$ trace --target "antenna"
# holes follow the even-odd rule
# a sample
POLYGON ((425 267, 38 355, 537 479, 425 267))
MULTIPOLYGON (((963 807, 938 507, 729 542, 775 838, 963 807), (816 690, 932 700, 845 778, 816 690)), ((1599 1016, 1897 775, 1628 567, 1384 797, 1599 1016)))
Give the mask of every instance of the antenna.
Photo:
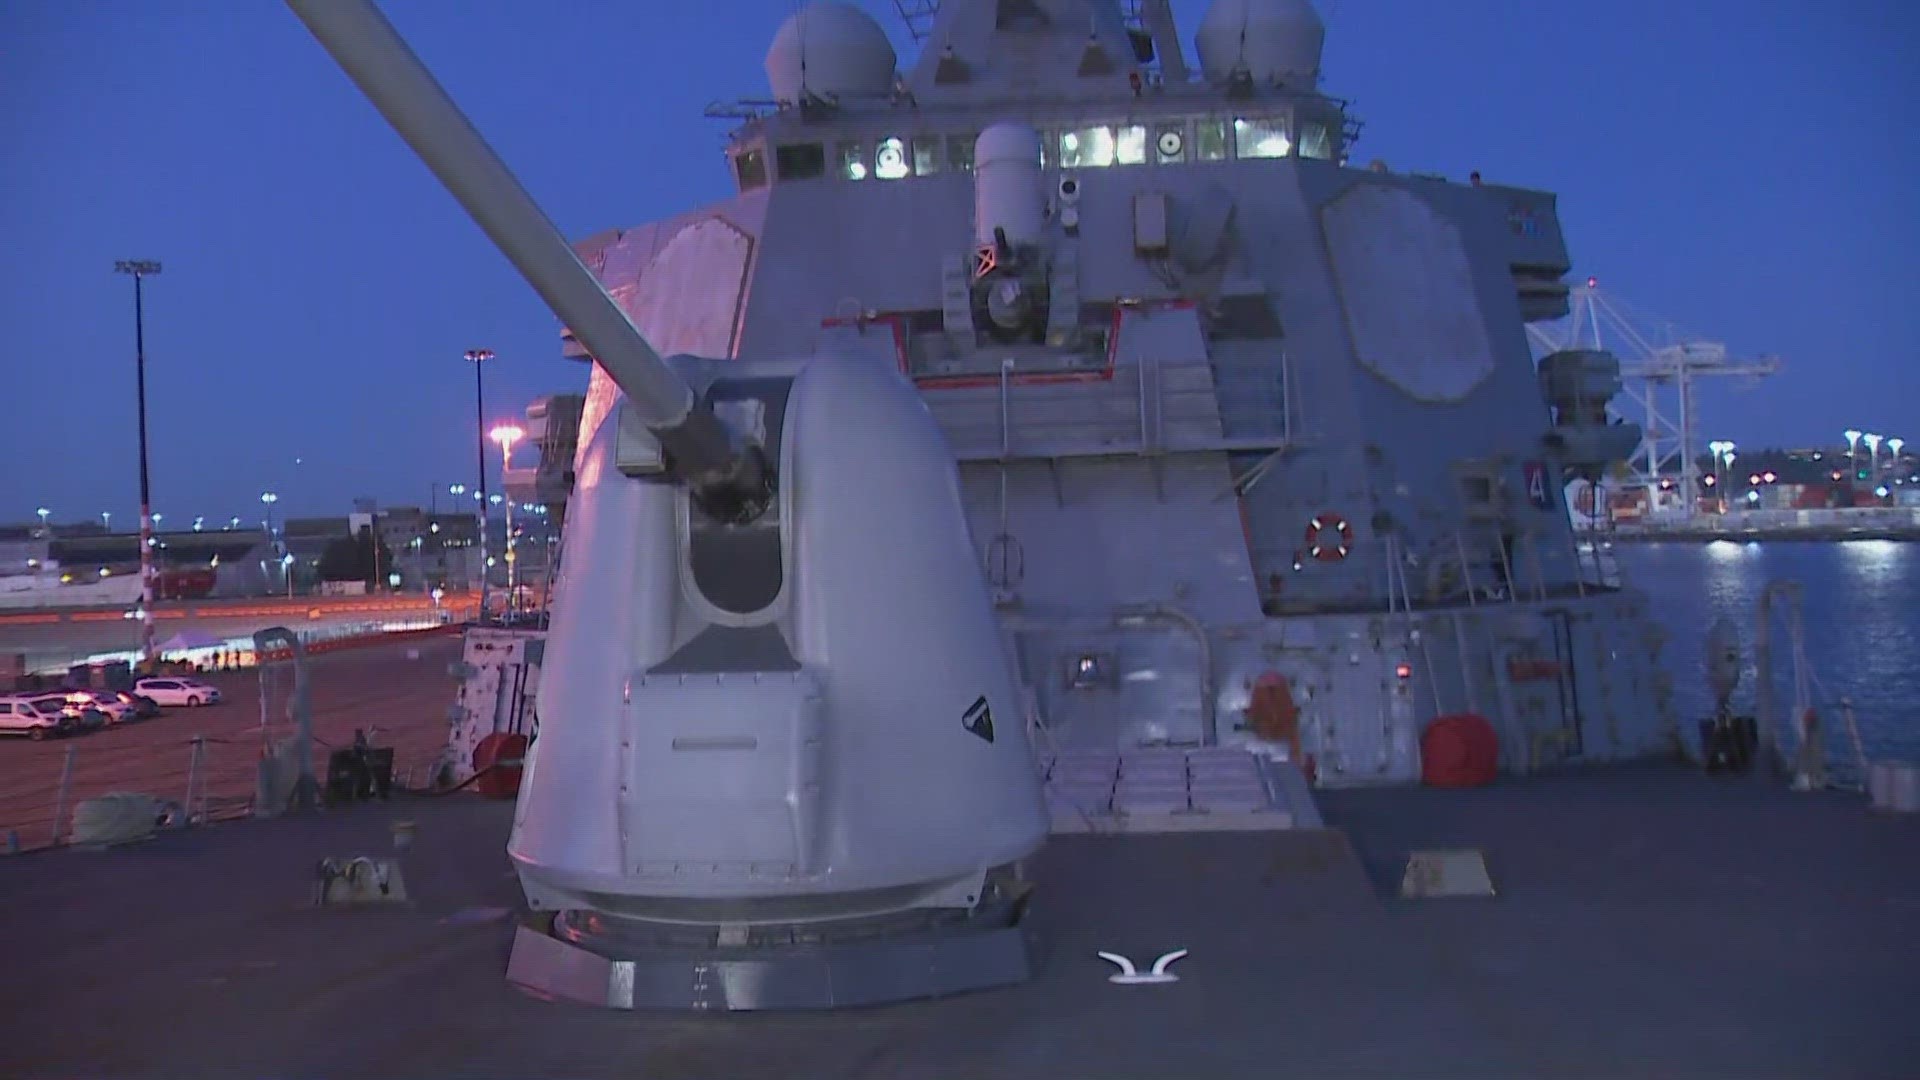
POLYGON ((938 13, 939 5, 938 0, 893 0, 895 8, 915 44, 921 44, 930 33, 933 22, 938 13))

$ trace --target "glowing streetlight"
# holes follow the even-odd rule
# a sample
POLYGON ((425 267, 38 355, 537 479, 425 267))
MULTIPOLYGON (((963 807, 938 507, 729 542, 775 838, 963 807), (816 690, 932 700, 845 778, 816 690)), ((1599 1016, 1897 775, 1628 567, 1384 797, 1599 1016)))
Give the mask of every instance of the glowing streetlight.
POLYGON ((274 506, 279 498, 276 492, 265 491, 260 494, 260 500, 265 508, 265 516, 263 523, 270 543, 274 543, 275 535, 272 515, 274 506))
POLYGON ((1849 468, 1850 472, 1857 470, 1857 445, 1863 433, 1857 429, 1847 429, 1843 434, 1847 440, 1849 451, 1849 468))
MULTIPOLYGON (((511 499, 504 500, 506 533, 505 542, 505 560, 507 564, 507 578, 509 591, 507 608, 510 614, 515 609, 517 590, 517 580, 513 523, 513 504, 511 499)), ((502 424, 494 427, 489 434, 501 447, 503 456, 502 463, 502 487, 505 488, 512 446, 525 435, 525 431, 516 425, 502 424)), ((495 502, 502 502, 501 496, 497 494, 491 496, 495 502)))
POLYGON ((241 519, 239 515, 235 515, 230 518, 228 529, 236 529, 239 527, 241 519))
POLYGON ((1899 459, 1903 448, 1905 444, 1905 439, 1898 437, 1894 437, 1886 440, 1886 444, 1891 452, 1896 463, 1899 459))
POLYGON ((1870 464, 1869 473, 1870 477, 1877 475, 1878 468, 1877 459, 1877 451, 1882 440, 1880 435, 1873 433, 1864 433, 1861 440, 1868 446, 1870 453, 1870 464))
POLYGON ((39 516, 43 533, 47 529, 51 511, 45 507, 38 507, 35 512, 39 516))
POLYGON ((196 516, 192 528, 194 532, 198 532, 202 531, 205 519, 204 516, 196 516))
MULTIPOLYGON (((1712 473, 1707 479, 1708 486, 1719 487, 1722 466, 1728 462, 1735 445, 1732 441, 1717 440, 1709 442, 1708 446, 1712 457, 1712 473)), ((1724 497, 1716 500, 1721 512, 1725 513, 1725 504, 1724 497)))
POLYGON ((110 532, 111 530, 111 511, 102 511, 101 516, 103 523, 103 528, 110 532))

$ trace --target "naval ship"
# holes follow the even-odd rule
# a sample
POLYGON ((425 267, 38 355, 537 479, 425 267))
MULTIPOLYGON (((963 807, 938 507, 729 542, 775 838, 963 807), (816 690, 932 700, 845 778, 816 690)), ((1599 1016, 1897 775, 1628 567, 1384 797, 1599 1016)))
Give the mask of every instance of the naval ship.
POLYGON ((802 5, 773 37, 767 99, 728 106, 734 197, 661 223, 605 232, 543 257, 539 213, 366 2, 288 2, 569 325, 565 350, 592 363, 586 394, 535 405, 539 459, 514 484, 566 520, 548 627, 471 629, 450 720, 449 782, 482 787, 474 751, 531 735, 518 799, 443 798, 180 832, 106 856, 67 852, 3 866, 10 987, 0 1062, 12 1075, 1093 1077, 1182 1076, 1901 1075, 1920 1047, 1899 1003, 1920 991, 1909 942, 1920 939, 1915 818, 1872 814, 1857 797, 1657 765, 1679 734, 1645 601, 1576 548, 1560 491, 1630 452, 1638 434, 1607 417, 1618 369, 1599 352, 1530 359, 1524 327, 1565 310, 1568 257, 1549 193, 1398 172, 1352 155, 1360 126, 1320 85, 1321 21, 1306 0, 1215 0, 1198 26, 1191 69, 1165 2, 962 0, 914 6, 922 52, 906 70, 869 14, 829 0, 802 5), (796 533, 777 565, 851 589, 927 563, 946 572, 906 591, 955 605, 880 623, 801 589, 781 619, 755 622, 740 593, 778 592, 760 545, 796 533), (953 717, 869 716, 838 693, 880 659, 938 683, 947 665, 981 674, 987 690, 953 717), (1501 780, 1472 790, 1421 785, 1433 776, 1431 732, 1464 715, 1495 735, 1501 780), (953 851, 975 869, 928 889, 837 887, 953 851), (930 487, 830 488, 802 457, 823 448, 846 477, 948 476, 930 487), (577 258, 623 316, 609 323, 569 276, 577 258), (878 430, 905 464, 847 453, 878 430), (867 651, 816 652, 853 625, 867 651), (855 512, 849 528, 807 515, 820 502, 855 512), (835 742, 840 724, 881 735, 875 747, 835 742))
MULTIPOLYGON (((770 96, 709 110, 744 117, 726 148, 735 196, 661 222, 600 232, 575 249, 660 351, 718 357, 793 350, 893 365, 918 386, 958 461, 967 515, 1034 725, 1060 750, 1252 744, 1332 787, 1417 782, 1421 733, 1435 717, 1470 713, 1492 722, 1508 770, 1625 760, 1669 751, 1678 729, 1645 600, 1577 544, 1562 493, 1633 451, 1639 430, 1607 416, 1620 371, 1608 353, 1566 350, 1535 364, 1525 328, 1567 314, 1569 258, 1551 193, 1391 170, 1353 157, 1361 123, 1321 85, 1322 22, 1306 0, 1219 0, 1200 20, 1190 69, 1167 3, 1145 3, 1131 25, 1116 4, 1013 1, 942 4, 904 72, 880 23, 853 5, 807 4, 778 30, 766 59, 770 96)), ((615 414, 613 382, 596 371, 585 397, 534 406, 543 459, 516 477, 524 500, 564 504, 579 443, 615 414)))

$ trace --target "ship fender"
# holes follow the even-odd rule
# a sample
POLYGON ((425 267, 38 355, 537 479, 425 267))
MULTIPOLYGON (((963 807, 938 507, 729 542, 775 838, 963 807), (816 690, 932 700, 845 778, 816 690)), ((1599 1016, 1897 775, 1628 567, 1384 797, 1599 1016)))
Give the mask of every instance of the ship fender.
POLYGON ((1321 513, 1310 520, 1305 535, 1311 557, 1318 561, 1331 562, 1343 560, 1350 552, 1353 541, 1353 532, 1348 522, 1337 513, 1321 513))
POLYGON ((1421 758, 1422 780, 1426 786, 1448 788, 1477 787, 1492 783, 1497 776, 1499 759, 1499 742, 1490 722, 1479 714, 1463 713, 1435 717, 1428 725, 1421 736, 1421 758))

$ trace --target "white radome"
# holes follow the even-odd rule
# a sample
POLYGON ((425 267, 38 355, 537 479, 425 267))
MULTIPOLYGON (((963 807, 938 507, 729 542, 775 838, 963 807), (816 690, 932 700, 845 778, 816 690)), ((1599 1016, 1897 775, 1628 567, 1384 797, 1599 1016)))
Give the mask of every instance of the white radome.
POLYGON ((814 0, 788 18, 777 31, 766 56, 765 68, 773 98, 787 105, 802 101, 802 90, 826 99, 886 95, 894 85, 896 55, 885 33, 876 20, 858 8, 838 0, 814 0))
POLYGON ((1212 82, 1224 81, 1237 70, 1245 70, 1257 83, 1279 82, 1312 85, 1318 78, 1325 28, 1310 0, 1215 0, 1202 20, 1196 35, 1196 48, 1204 76, 1212 82))

